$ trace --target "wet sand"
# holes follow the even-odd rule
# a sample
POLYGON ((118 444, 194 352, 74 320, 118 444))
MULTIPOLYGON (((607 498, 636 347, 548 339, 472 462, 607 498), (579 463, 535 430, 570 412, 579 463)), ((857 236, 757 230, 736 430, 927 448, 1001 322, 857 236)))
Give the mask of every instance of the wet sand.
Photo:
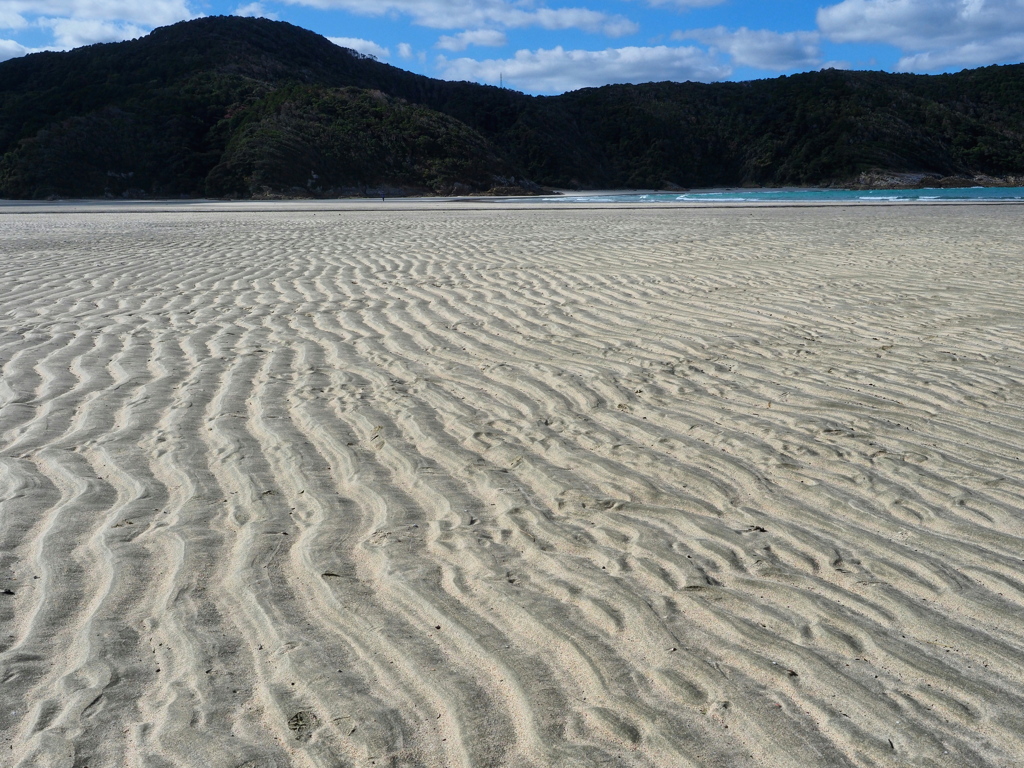
POLYGON ((43 205, 0 208, 0 742, 0 763, 24 767, 547 766, 1017 766, 1024 760, 1024 213, 1022 205, 682 208, 378 201, 374 203, 43 205))

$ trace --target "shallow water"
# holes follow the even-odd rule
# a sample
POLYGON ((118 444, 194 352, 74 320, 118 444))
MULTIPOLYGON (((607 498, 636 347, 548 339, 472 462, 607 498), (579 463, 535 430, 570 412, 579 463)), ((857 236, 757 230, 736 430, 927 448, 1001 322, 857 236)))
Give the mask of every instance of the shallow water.
POLYGON ((802 189, 734 189, 704 192, 589 195, 563 195, 537 198, 542 202, 564 202, 661 203, 671 202, 732 203, 752 202, 760 203, 783 202, 903 202, 1024 201, 1024 187, 996 188, 974 187, 970 188, 885 190, 802 189))

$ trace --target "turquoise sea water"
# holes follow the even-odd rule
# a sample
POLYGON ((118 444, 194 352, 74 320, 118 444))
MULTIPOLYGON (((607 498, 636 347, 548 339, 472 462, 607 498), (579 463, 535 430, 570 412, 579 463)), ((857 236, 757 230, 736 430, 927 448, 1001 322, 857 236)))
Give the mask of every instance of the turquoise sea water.
POLYGON ((975 188, 891 190, 795 189, 762 189, 754 190, 742 189, 708 192, 630 194, 545 196, 536 199, 541 202, 622 203, 761 203, 784 202, 903 202, 1024 201, 1024 187, 1002 188, 975 188))

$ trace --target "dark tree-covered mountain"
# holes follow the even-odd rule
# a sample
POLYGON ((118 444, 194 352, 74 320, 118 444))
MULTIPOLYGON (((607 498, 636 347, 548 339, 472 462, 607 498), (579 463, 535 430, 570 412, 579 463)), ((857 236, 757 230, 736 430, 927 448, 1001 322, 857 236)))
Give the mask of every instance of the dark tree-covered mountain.
POLYGON ((489 86, 435 80, 404 71, 343 48, 314 33, 279 21, 215 16, 161 28, 138 40, 90 46, 62 53, 40 53, 0 63, 0 196, 209 195, 221 196, 371 194, 381 189, 444 193, 532 186, 657 188, 731 185, 840 184, 904 174, 970 178, 1024 177, 1024 65, 992 67, 936 77, 833 70, 745 83, 655 83, 586 89, 552 97, 535 97, 489 86))

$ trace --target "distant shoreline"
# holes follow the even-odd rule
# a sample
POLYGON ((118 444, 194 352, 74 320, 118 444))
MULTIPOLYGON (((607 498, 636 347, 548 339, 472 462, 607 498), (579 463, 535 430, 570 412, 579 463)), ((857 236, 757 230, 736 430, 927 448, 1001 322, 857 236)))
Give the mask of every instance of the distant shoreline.
POLYGON ((122 210, 125 205, 180 205, 184 206, 238 204, 268 206, 270 210, 278 206, 347 204, 370 205, 395 205, 401 203, 437 204, 447 202, 469 203, 481 202, 489 206, 512 202, 548 206, 561 203, 576 205, 601 204, 697 206, 728 205, 914 204, 991 203, 1006 204, 1024 202, 1024 186, 974 184, 960 187, 940 186, 864 187, 856 186, 716 187, 673 190, 637 189, 551 189, 548 193, 523 195, 418 195, 322 197, 224 198, 142 197, 114 198, 58 198, 42 200, 0 199, 0 210, 19 206, 51 208, 60 205, 113 205, 122 210))
POLYGON ((674 191, 634 189, 558 189, 554 195, 530 196, 472 196, 450 197, 341 198, 321 199, 299 198, 264 200, 251 199, 223 200, 214 198, 118 199, 0 200, 0 215, 43 213, 160 212, 309 212, 434 209, 451 205, 461 209, 491 210, 502 207, 535 210, 613 208, 772 208, 857 207, 983 205, 1019 205, 1024 203, 1024 187, 971 187, 895 189, 844 189, 833 187, 792 187, 770 188, 720 187, 674 191))
POLYGON ((742 201, 704 202, 677 201, 661 202, 608 202, 539 201, 527 198, 454 198, 421 197, 389 199, 385 202, 367 198, 320 200, 299 199, 266 201, 197 199, 189 200, 120 200, 0 201, 0 217, 29 216, 129 214, 138 215, 161 214, 290 214, 308 213, 315 216, 328 214, 429 212, 446 210, 464 212, 480 211, 517 210, 551 213, 569 211, 602 211, 623 210, 641 212, 672 210, 752 210, 825 208, 878 210, 895 207, 921 208, 938 207, 942 208, 1020 206, 1024 200, 930 200, 786 201, 746 202, 742 201))

